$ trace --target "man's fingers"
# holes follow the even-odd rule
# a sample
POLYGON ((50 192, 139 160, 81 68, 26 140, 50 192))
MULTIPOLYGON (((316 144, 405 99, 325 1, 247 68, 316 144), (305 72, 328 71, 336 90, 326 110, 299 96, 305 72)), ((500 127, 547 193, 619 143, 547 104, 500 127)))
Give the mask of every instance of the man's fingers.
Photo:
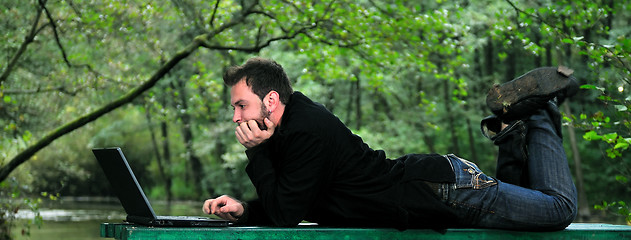
POLYGON ((250 141, 251 141, 252 137, 252 132, 249 127, 247 122, 242 122, 244 123, 239 124, 235 130, 235 134, 237 138, 237 139, 241 144, 245 144, 250 141))
POLYGON ((250 120, 246 122, 252 134, 252 136, 257 134, 262 130, 259 127, 257 122, 255 121, 257 120, 250 120))
POLYGON ((223 219, 224 219, 235 222, 236 221, 238 220, 231 214, 229 213, 217 213, 216 215, 223 219))
POLYGON ((236 130, 235 128, 235 135, 238 141, 243 144, 244 140, 244 136, 240 126, 237 126, 236 130))
POLYGON ((244 122, 240 124, 239 123, 238 129, 239 127, 240 133, 244 139, 251 139, 253 136, 253 132, 255 129, 259 129, 255 121, 253 124, 249 122, 244 122))
POLYGON ((213 214, 214 209, 215 210, 217 203, 217 199, 208 199, 204 202, 203 207, 203 212, 207 214, 213 214))
POLYGON ((216 203, 215 199, 207 200, 209 201, 209 205, 208 209, 209 207, 208 211, 209 210, 208 214, 214 214, 214 210, 215 212, 214 208, 216 207, 216 203), (215 204, 215 206, 212 205, 215 204))
POLYGON ((210 205, 210 214, 216 214, 219 212, 219 208, 220 208, 226 204, 226 200, 223 198, 218 198, 216 199, 212 199, 210 205))
POLYGON ((211 213, 210 208, 210 203, 213 201, 210 199, 208 200, 206 200, 203 205, 203 211, 205 214, 209 214, 211 213))
POLYGON ((233 213, 238 211, 238 207, 233 204, 229 205, 226 205, 219 208, 219 212, 222 213, 233 213))
POLYGON ((268 118, 264 118, 264 122, 267 127, 268 131, 272 132, 273 133, 275 127, 273 122, 268 118))

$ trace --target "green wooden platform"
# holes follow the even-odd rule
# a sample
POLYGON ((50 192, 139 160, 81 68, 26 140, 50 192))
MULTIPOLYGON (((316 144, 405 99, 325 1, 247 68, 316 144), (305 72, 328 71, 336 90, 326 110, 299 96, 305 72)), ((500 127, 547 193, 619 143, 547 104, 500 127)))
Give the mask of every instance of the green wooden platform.
POLYGON ((443 232, 425 229, 413 229, 402 231, 391 229, 334 228, 329 228, 302 225, 295 228, 245 227, 209 228, 184 228, 150 227, 121 223, 102 223, 101 228, 101 238, 114 238, 119 240, 152 239, 168 240, 175 239, 299 239, 507 239, 511 240, 526 239, 612 239, 616 240, 631 239, 631 226, 604 224, 593 224, 577 223, 571 224, 566 230, 553 232, 527 232, 481 229, 449 229, 443 232))

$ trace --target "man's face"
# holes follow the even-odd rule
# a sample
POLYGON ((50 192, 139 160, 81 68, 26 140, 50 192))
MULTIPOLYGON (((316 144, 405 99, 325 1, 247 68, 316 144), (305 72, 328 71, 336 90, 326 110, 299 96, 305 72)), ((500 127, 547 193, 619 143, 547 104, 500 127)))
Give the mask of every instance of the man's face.
POLYGON ((244 79, 235 84, 231 89, 231 105, 234 109, 233 122, 239 124, 251 120, 255 120, 258 124, 261 131, 266 129, 263 119, 269 116, 268 110, 264 105, 260 98, 252 91, 251 87, 247 85, 244 79))

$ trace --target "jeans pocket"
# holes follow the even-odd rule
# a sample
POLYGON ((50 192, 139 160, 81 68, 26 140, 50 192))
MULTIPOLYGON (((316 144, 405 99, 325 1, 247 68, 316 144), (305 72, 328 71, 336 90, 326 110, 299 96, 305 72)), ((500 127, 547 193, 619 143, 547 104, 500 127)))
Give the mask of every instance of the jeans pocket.
POLYGON ((463 159, 452 154, 446 156, 452 164, 456 178, 456 188, 466 188, 481 189, 489 187, 497 184, 496 180, 486 175, 479 169, 477 165, 469 161, 463 159))

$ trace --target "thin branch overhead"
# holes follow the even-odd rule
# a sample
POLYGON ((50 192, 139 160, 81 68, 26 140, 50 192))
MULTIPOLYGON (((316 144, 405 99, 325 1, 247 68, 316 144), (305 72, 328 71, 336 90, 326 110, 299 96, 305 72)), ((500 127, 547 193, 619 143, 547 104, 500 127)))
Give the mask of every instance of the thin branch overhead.
POLYGON ((41 7, 38 7, 36 16, 32 24, 31 30, 30 30, 28 35, 26 36, 24 41, 10 60, 6 67, 0 76, 0 86, 5 81, 13 70, 21 56, 25 52, 28 45, 33 42, 36 35, 40 32, 42 28, 38 29, 38 25, 41 17, 42 9, 41 7))
POLYGON ((39 0, 40 7, 43 9, 51 25, 53 33, 56 43, 58 46, 61 52, 64 61, 68 67, 72 67, 72 65, 69 61, 65 50, 60 40, 58 32, 56 23, 47 7, 46 6, 46 1, 44 0, 39 0))
POLYGON ((209 23, 211 27, 214 27, 214 22, 219 5, 220 1, 221 0, 216 0, 215 5, 213 9, 213 10, 209 23))
POLYGON ((21 90, 23 89, 17 90, 7 89, 2 92, 7 95, 26 95, 43 93, 50 92, 61 93, 66 94, 71 96, 75 96, 80 90, 86 88, 85 86, 78 87, 73 90, 69 90, 66 86, 58 86, 54 87, 45 87, 43 88, 39 87, 35 89, 25 90, 21 90))
MULTIPOLYGON (((588 46, 596 47, 603 49, 607 51, 607 56, 612 59, 627 71, 631 72, 631 66, 625 61, 623 57, 616 53, 615 50, 610 47, 598 43, 588 42, 581 38, 574 37, 562 29, 557 26, 546 21, 541 15, 537 14, 532 14, 525 11, 516 6, 511 0, 505 0, 513 9, 519 13, 521 13, 534 19, 541 23, 546 25, 554 29, 557 34, 562 38, 573 39, 577 42, 581 42, 588 46)), ((631 84, 631 81, 624 79, 627 83, 631 84)), ((628 52, 623 54, 629 55, 628 52)))
POLYGON ((63 60, 69 68, 77 67, 78 68, 85 68, 97 78, 104 76, 94 69, 91 65, 87 64, 75 64, 71 63, 69 59, 66 51, 61 41, 58 31, 55 19, 52 16, 49 9, 46 6, 46 0, 39 0, 39 4, 41 9, 43 9, 48 19, 50 25, 52 29, 55 41, 62 55, 63 60))

